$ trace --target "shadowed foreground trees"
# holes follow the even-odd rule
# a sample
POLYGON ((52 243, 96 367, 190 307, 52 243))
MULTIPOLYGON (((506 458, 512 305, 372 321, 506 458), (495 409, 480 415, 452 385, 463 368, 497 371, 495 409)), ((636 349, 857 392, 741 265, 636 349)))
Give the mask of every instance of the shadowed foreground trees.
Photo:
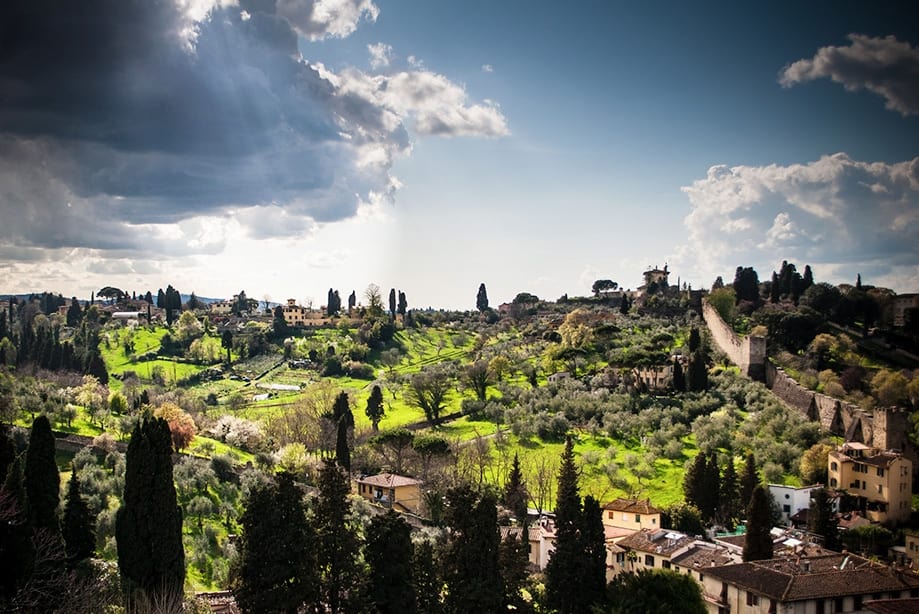
POLYGON ((621 573, 610 584, 608 589, 610 605, 608 609, 598 609, 597 612, 609 612, 615 614, 669 614, 673 612, 680 612, 686 614, 705 614, 707 611, 699 584, 689 576, 666 570, 641 570, 636 573, 621 573))
POLYGON ((183 596, 185 573, 184 551, 182 541, 182 512, 177 502, 173 478, 172 439, 168 423, 160 418, 151 418, 144 421, 134 429, 127 451, 123 503, 116 516, 116 533, 119 569, 121 573, 122 583, 128 602, 157 604, 163 607, 180 606, 183 596))

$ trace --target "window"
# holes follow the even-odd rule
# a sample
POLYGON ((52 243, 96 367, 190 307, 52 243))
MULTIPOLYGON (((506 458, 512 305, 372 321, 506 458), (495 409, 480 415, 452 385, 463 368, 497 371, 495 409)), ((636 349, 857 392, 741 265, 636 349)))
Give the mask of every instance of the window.
POLYGON ((885 470, 886 469, 878 467, 880 468, 877 468, 877 473, 878 477, 884 477, 885 475, 885 470))
POLYGON ((746 605, 751 606, 759 606, 759 596, 747 590, 746 595, 746 605))
POLYGON ((879 495, 883 495, 883 485, 878 484, 877 487, 877 491, 879 495))
POLYGON ((656 523, 656 518, 652 517, 651 522, 652 525, 655 525, 656 523))
POLYGON ((644 562, 645 566, 650 567, 654 567, 654 557, 651 555, 647 555, 646 553, 644 560, 644 562))
POLYGON ((830 486, 834 488, 837 487, 837 479, 835 478, 831 478, 830 481, 830 486))
POLYGON ((830 470, 833 471, 837 471, 838 469, 838 464, 834 461, 830 463, 830 470))
POLYGON ((640 514, 636 514, 635 517, 635 521, 636 523, 640 523, 641 522, 641 518, 640 514))
POLYGON ((623 552, 618 552, 620 553, 616 553, 616 563, 621 564, 625 562, 625 553, 623 552))
POLYGON ((666 560, 662 560, 662 568, 665 569, 669 569, 671 568, 671 564, 670 561, 666 560))
POLYGON ((608 518, 612 520, 614 520, 614 513, 613 511, 609 511, 608 514, 608 518))
POLYGON ((790 505, 785 504, 785 505, 782 506, 783 512, 783 513, 788 514, 790 514, 790 505))
POLYGON ((844 603, 844 598, 840 597, 836 597, 834 601, 834 611, 837 612, 841 612, 843 611, 844 603))

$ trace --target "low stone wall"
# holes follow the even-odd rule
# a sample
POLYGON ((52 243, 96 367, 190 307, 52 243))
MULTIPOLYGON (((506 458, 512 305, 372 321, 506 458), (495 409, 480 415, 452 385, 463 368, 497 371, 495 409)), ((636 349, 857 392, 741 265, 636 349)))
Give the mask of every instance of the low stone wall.
POLYGON ((745 374, 758 381, 765 381, 765 375, 766 338, 759 336, 749 335, 740 339, 723 320, 715 309, 703 299, 702 305, 703 317, 709 331, 718 348, 728 356, 745 374))

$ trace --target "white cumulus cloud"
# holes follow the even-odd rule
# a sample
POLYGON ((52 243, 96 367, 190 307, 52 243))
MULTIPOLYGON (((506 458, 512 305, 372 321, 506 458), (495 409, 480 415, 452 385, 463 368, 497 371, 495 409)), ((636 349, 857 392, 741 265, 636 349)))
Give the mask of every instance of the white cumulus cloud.
POLYGON ((370 64, 373 69, 377 69, 389 66, 392 58, 393 51, 392 46, 384 43, 378 43, 374 44, 368 44, 367 48, 370 55, 370 64))
POLYGON ((872 270, 876 280, 884 279, 892 285, 916 278, 919 268, 919 158, 895 163, 857 161, 842 152, 804 164, 753 166, 713 166, 706 176, 681 189, 689 198, 691 210, 684 220, 689 241, 680 251, 680 265, 688 270, 698 270, 702 279, 708 280, 731 271, 739 265, 753 265, 768 272, 784 259, 823 267, 825 271, 872 270))
POLYGON ((849 92, 865 89, 881 96, 886 100, 886 108, 896 111, 905 116, 919 114, 919 49, 892 36, 882 37, 872 37, 860 34, 851 34, 849 46, 828 46, 820 48, 812 58, 798 60, 786 66, 780 73, 779 82, 786 87, 822 78, 828 78, 843 85, 849 92))

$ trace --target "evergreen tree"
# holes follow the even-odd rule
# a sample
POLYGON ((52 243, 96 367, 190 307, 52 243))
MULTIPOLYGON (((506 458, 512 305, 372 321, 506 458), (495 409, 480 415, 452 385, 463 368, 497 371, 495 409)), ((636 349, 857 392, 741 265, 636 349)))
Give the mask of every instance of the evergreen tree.
POLYGON ((436 558, 433 544, 426 540, 420 542, 415 548, 412 564, 412 572, 413 586, 418 614, 442 614, 443 608, 440 599, 443 583, 441 578, 440 567, 436 558))
POLYGON ((823 546, 830 550, 839 550, 840 546, 838 522, 834 512, 826 489, 820 488, 812 493, 808 514, 808 531, 823 537, 823 546))
POLYGON ((365 413, 370 420, 374 431, 379 431, 379 423, 385 414, 383 400, 383 396, 381 388, 378 384, 374 384, 368 398, 365 413))
POLYGON ((623 294, 622 298, 620 302, 619 311, 622 315, 627 315, 630 310, 632 305, 632 301, 627 294, 623 294))
POLYGON ((692 327, 690 333, 688 347, 690 353, 694 353, 699 348, 701 343, 701 339, 700 334, 698 328, 692 327))
POLYGON ((315 537, 307 520, 302 493, 289 473, 281 473, 271 482, 258 482, 251 490, 241 519, 242 529, 238 563, 233 572, 232 586, 236 600, 245 612, 297 612, 305 605, 315 605, 318 601, 318 579, 316 574, 315 537))
POLYGON ((525 527, 519 536, 511 533, 499 544, 499 566, 503 589, 503 610, 524 613, 534 612, 533 605, 523 598, 522 592, 527 586, 529 578, 528 568, 529 560, 529 544, 527 538, 527 531, 525 527))
POLYGON ((709 518, 716 518, 720 505, 720 472, 718 464, 717 453, 713 450, 707 459, 705 475, 705 490, 706 494, 705 501, 706 509, 702 510, 709 518))
POLYGON ((696 351, 692 352, 689 361, 689 369, 688 386, 689 390, 696 392, 702 392, 708 389, 708 382, 707 357, 703 348, 699 347, 696 351))
POLYGON ((773 555, 773 546, 771 533, 772 521, 771 497, 768 491, 761 485, 757 485, 754 489, 749 503, 746 509, 746 532, 743 553, 743 562, 770 559, 773 555))
POLYGON ((70 305, 67 312, 66 319, 67 326, 74 327, 78 326, 83 316, 82 310, 79 302, 76 297, 72 297, 70 305))
POLYGON ((517 453, 515 453, 511 469, 504 487, 502 504, 512 511, 516 519, 525 526, 527 521, 527 507, 528 495, 517 453))
POLYGON ((279 304, 273 311, 273 319, 272 327, 274 340, 283 341, 290 333, 289 327, 286 320, 283 307, 279 304))
POLYGON ((581 588, 584 552, 579 532, 582 510, 580 497, 578 493, 578 475, 574 460, 573 441, 569 435, 562 457, 558 480, 556 514, 556 549, 552 554, 546 569, 546 604, 562 614, 585 612, 589 605, 582 598, 581 588))
POLYGON ((339 465, 349 472, 351 467, 350 460, 350 450, 348 440, 348 431, 354 427, 354 420, 353 415, 350 409, 348 396, 346 392, 342 391, 336 398, 333 408, 333 417, 336 427, 336 458, 339 465))
POLYGON ((370 569, 369 578, 369 595, 374 607, 374 611, 383 614, 413 614, 416 610, 416 603, 412 572, 413 550, 410 527, 398 514, 391 510, 387 514, 374 517, 368 525, 365 557, 370 569))
POLYGON ((781 293, 781 283, 778 274, 773 270, 770 291, 770 303, 775 304, 779 302, 781 293))
POLYGON ((55 442, 50 423, 46 416, 40 414, 33 422, 25 460, 24 482, 29 522, 35 530, 45 529, 59 535, 60 529, 58 514, 60 484, 58 468, 55 459, 55 442))
POLYGON ((720 507, 722 520, 727 524, 733 526, 733 522, 737 519, 741 506, 739 503, 739 484, 734 462, 733 455, 729 454, 728 460, 722 475, 720 489, 720 507))
POLYGON ((405 293, 399 290, 398 295, 397 313, 404 317, 406 313, 407 309, 407 301, 405 293))
POLYGON ((351 294, 349 295, 348 300, 348 311, 349 315, 351 314, 356 305, 356 292, 353 290, 351 294))
POLYGON ((447 586, 445 609, 449 614, 463 614, 469 612, 497 612, 500 608, 504 594, 498 563, 500 538, 497 527, 497 511, 495 497, 488 492, 479 495, 468 486, 459 486, 448 491, 447 523, 451 530, 451 535, 445 567, 445 579, 447 586))
POLYGON ((673 389, 677 392, 685 392, 687 387, 685 375, 681 364, 679 360, 674 359, 673 364, 673 389))
POLYGON ((707 610, 700 585, 691 576, 664 569, 654 570, 643 569, 635 573, 621 573, 609 585, 611 607, 610 611, 619 614, 669 614, 676 612, 683 614, 705 614, 707 610))
POLYGON ((685 502, 697 508, 704 518, 708 519, 707 512, 709 508, 707 502, 705 489, 708 466, 705 455, 700 451, 695 457, 692 463, 684 474, 683 483, 683 490, 685 502))
POLYGON ((755 487, 761 483, 761 479, 757 467, 753 453, 748 453, 745 458, 744 471, 740 481, 739 502, 741 509, 745 509, 749 502, 755 487))
POLYGON ((117 513, 115 530, 117 543, 118 563, 124 589, 129 600, 145 597, 152 602, 165 603, 182 600, 185 575, 185 564, 182 540, 182 510, 177 504, 173 476, 172 453, 172 439, 168 423, 159 417, 145 420, 134 428, 127 450, 123 502, 117 513))
POLYGON ((76 562, 92 557, 95 551, 95 523, 88 506, 81 496, 79 480, 74 467, 70 480, 67 497, 65 503, 62 530, 68 559, 72 562, 76 562))
POLYGON ((31 570, 34 554, 31 537, 33 532, 29 526, 26 510, 26 497, 23 472, 23 454, 15 458, 9 467, 0 492, 0 512, 4 521, 0 524, 0 588, 0 610, 4 610, 17 591, 26 581, 31 570))
POLYGON ((391 288, 388 299, 389 309, 391 318, 395 319, 396 312, 397 308, 397 299, 396 292, 395 288, 391 288))
POLYGON ((350 493, 350 486, 345 475, 334 462, 329 462, 321 469, 319 479, 319 492, 313 516, 313 522, 316 527, 318 541, 317 554, 317 563, 320 577, 319 584, 323 602, 330 613, 348 612, 360 604, 361 575, 358 560, 360 549, 357 535, 349 521, 351 508, 347 497, 350 493))
POLYGON ((582 520, 580 530, 580 535, 584 550, 583 569, 581 580, 581 595, 583 603, 595 607, 605 602, 606 576, 606 558, 605 533, 602 520, 602 512, 599 502, 591 496, 585 496, 583 503, 582 520))
POLYGON ((489 309, 489 303, 488 299, 487 292, 484 282, 480 284, 477 294, 476 301, 476 307, 478 311, 483 312, 489 309))

